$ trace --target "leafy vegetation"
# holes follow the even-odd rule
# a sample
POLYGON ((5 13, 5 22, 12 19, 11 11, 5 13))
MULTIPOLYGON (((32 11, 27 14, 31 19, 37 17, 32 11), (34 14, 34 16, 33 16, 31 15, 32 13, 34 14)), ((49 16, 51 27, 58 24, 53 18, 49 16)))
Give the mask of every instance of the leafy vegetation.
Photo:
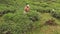
POLYGON ((60 34, 60 0, 0 0, 0 34, 60 34), (30 6, 30 12, 27 14, 25 15, 25 14, 23 14, 23 11, 24 11, 24 7, 26 5, 26 3, 29 3, 30 6), (52 23, 52 25, 54 24, 58 24, 59 25, 51 26, 49 25, 49 23, 52 23), (52 20, 50 20, 50 22, 49 22, 49 19, 51 19, 52 18, 52 20), (48 25, 44 25, 45 23, 48 24, 48 25), (47 20, 48 22, 46 23, 47 20), (52 11, 54 9, 54 11, 52 11), (52 21, 54 21, 52 22, 52 21), (55 28, 57 28, 55 29, 55 28), (50 31, 50 30, 52 30, 50 31), (54 19, 54 20, 53 19, 54 19), (50 29, 49 29, 50 28, 50 29), (53 29, 54 29, 54 30, 53 29), (52 31, 52 32, 51 32, 52 31))
POLYGON ((52 15, 54 17, 60 19, 60 12, 53 12, 52 15))

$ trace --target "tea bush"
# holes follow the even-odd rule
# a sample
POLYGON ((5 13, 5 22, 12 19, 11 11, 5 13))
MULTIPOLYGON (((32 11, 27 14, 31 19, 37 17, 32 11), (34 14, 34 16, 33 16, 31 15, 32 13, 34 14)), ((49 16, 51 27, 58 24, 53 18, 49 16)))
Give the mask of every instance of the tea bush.
POLYGON ((51 15, 56 18, 59 19, 60 19, 60 12, 53 12, 51 15))
MULTIPOLYGON (((59 9, 60 5, 59 3, 60 3, 60 1, 56 0, 56 4, 55 1, 52 0, 0 0, 0 12, 3 12, 5 10, 5 11, 8 11, 8 13, 4 14, 2 17, 0 17, 1 19, 0 19, 0 34, 6 34, 7 33, 7 34, 28 34, 28 32, 33 31, 35 32, 35 31, 38 32, 38 31, 36 31, 36 28, 39 28, 38 30, 40 30, 40 25, 41 25, 41 23, 43 23, 45 21, 44 19, 45 19, 45 15, 43 15, 41 14, 40 16, 40 13, 50 13, 51 12, 51 9, 55 8, 54 9, 59 9), (23 14, 23 11, 24 11, 24 7, 27 2, 29 3, 31 9, 30 10, 30 12, 26 15, 23 14), (43 19, 41 19, 42 18, 41 15, 43 16, 43 19), (40 24, 40 20, 42 20, 40 24), (58 4, 57 2, 59 2, 58 4), (16 12, 14 12, 16 10, 16 12), (39 12, 41 12, 39 13, 39 12), (11 12, 10 11, 11 11, 11 12), (12 11, 13 11, 13 12, 12 11)), ((54 12, 52 11, 51 15, 53 16, 55 13, 54 13, 55 11, 54 12)), ((59 14, 57 14, 59 16, 60 13, 57 11, 59 14)), ((29 33, 29 34, 33 34, 33 33, 29 33)), ((49 15, 48 17, 50 17, 49 15)), ((46 18, 47 20, 48 18, 46 18)), ((39 34, 41 34, 40 32, 39 34)), ((4 12, 5 13, 5 12, 4 12)), ((47 15, 46 15, 47 16, 47 15)), ((55 15, 56 16, 56 15, 55 15)), ((53 21, 53 20, 52 20, 53 21)))
MULTIPOLYGON (((17 15, 17 14, 11 14, 11 13, 9 13, 5 15, 4 16, 3 18, 4 18, 5 23, 8 23, 6 24, 7 25, 5 28, 8 29, 10 28, 12 30, 12 33, 14 33, 14 34, 20 34, 21 33, 21 34, 23 33, 26 34, 27 32, 31 31, 37 28, 39 25, 38 25, 39 22, 37 22, 40 21, 40 14, 38 14, 37 12, 34 11, 30 12, 29 14, 25 15, 24 14, 19 14, 17 15), (35 20, 35 21, 32 21, 32 20, 35 20), (7 26, 10 26, 7 28, 7 26), (7 25, 7 24, 9 24, 9 25, 7 25), (32 17, 32 18, 29 18, 32 17), (35 17, 35 18, 34 17, 35 17), (34 19, 33 18, 34 18, 34 19)), ((1 27, 4 27, 4 26, 1 26, 1 27)), ((2 29, 3 29, 3 28, 2 29)))
POLYGON ((37 12, 44 13, 51 13, 53 11, 50 9, 37 9, 37 12))

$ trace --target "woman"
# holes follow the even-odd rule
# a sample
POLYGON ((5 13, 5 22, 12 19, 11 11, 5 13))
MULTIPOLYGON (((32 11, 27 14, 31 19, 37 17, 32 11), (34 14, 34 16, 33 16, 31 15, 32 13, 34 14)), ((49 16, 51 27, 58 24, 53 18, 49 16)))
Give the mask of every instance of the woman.
POLYGON ((24 14, 28 14, 30 10, 30 7, 28 3, 24 8, 24 14))

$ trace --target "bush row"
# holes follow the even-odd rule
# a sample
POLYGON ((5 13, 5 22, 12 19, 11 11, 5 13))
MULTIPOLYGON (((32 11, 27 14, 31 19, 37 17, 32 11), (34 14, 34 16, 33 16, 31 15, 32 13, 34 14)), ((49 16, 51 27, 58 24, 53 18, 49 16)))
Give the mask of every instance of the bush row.
POLYGON ((29 13, 29 14, 25 15, 24 14, 11 14, 11 13, 6 14, 3 17, 4 18, 4 22, 3 25, 0 26, 0 31, 1 31, 1 33, 9 33, 9 34, 26 34, 26 33, 35 29, 39 26, 38 23, 39 23, 38 21, 40 21, 40 15, 36 12, 34 11, 29 13), (36 22, 37 21, 37 22, 36 22))
POLYGON ((0 16, 4 16, 2 15, 9 13, 13 13, 17 10, 3 10, 5 11, 0 11, 0 16))
POLYGON ((52 12, 51 15, 56 18, 60 19, 60 12, 52 12))

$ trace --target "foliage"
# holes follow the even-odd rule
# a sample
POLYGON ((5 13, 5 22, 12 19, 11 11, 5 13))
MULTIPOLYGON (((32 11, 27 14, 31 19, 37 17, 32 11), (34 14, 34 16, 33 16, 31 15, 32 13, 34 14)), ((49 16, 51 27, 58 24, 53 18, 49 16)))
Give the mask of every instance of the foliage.
POLYGON ((59 19, 60 19, 60 12, 53 12, 51 15, 56 18, 59 19))
MULTIPOLYGON (((35 32, 36 29, 39 28, 38 30, 40 29, 40 25, 41 25, 41 23, 43 23, 45 20, 49 18, 49 16, 46 17, 46 19, 45 19, 45 15, 43 15, 43 13, 50 13, 51 14, 51 18, 52 16, 54 17, 60 19, 60 0, 0 0, 0 12, 4 12, 5 13, 2 17, 0 17, 1 19, 0 19, 0 32, 1 34, 6 34, 6 33, 11 32, 9 34, 28 34, 28 32, 32 32, 33 31, 35 32), (24 11, 24 6, 26 5, 26 3, 29 3, 31 9, 30 9, 30 12, 27 15, 23 14, 23 11, 24 11), (55 9, 56 11, 53 12, 52 9, 55 9), (41 18, 43 16, 44 19, 41 18), (7 11, 8 13, 5 13, 7 11), (15 11, 15 10, 17 10, 15 11), (58 16, 56 17, 56 16, 58 16), (52 13, 51 12, 52 12, 52 13), (58 17, 59 17, 59 18, 58 17)), ((31 33, 31 34, 33 34, 33 33, 31 33)), ((30 34, 30 33, 29 34, 30 34)), ((35 34, 35 33, 34 33, 35 34)), ((37 34, 38 34, 38 33, 37 34)))
MULTIPOLYGON (((22 33, 25 33, 33 30, 38 27, 39 25, 37 24, 40 23, 38 21, 40 21, 40 17, 39 17, 40 16, 37 12, 34 12, 34 11, 29 13, 29 14, 25 15, 24 14, 11 14, 11 13, 9 13, 5 15, 5 14, 3 18, 4 18, 5 23, 8 23, 6 25, 9 24, 8 26, 5 27, 7 29, 7 27, 8 27, 8 30, 10 28, 11 31, 12 31, 12 33, 20 34, 21 33, 22 34, 22 33), (36 18, 38 19, 37 22, 36 21, 34 22, 30 20, 30 17, 33 17, 36 16, 36 18), (12 27, 14 27, 13 29, 12 27), (13 32, 14 30, 15 32, 13 32), (38 22, 38 23, 37 22, 38 22), (15 30, 16 30, 16 31, 15 30)), ((3 25, 1 27, 4 27, 3 25)), ((3 29, 3 28, 2 28, 3 29)))

